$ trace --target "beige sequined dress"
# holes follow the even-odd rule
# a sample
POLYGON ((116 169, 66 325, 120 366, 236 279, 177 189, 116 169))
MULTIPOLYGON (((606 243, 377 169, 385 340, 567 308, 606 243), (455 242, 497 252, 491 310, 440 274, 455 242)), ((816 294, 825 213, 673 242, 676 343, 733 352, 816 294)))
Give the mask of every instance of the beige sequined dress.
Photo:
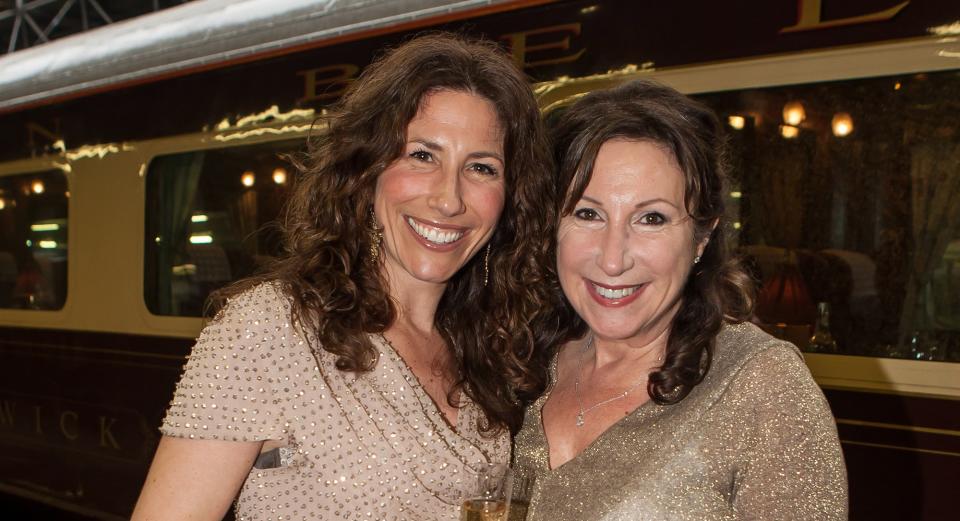
POLYGON ((506 462, 509 457, 509 440, 506 433, 490 440, 477 433, 476 420, 483 412, 471 402, 458 412, 459 432, 450 427, 408 367, 391 347, 375 336, 381 356, 375 370, 360 375, 336 370, 333 356, 323 351, 319 365, 290 319, 290 302, 268 283, 235 298, 222 315, 203 330, 189 359, 161 429, 166 436, 239 441, 278 440, 288 446, 280 450, 279 467, 251 470, 235 503, 238 520, 455 520, 467 484, 475 481, 471 469, 486 461, 506 462))
POLYGON ((611 427, 575 458, 551 471, 540 411, 548 395, 535 402, 527 411, 523 427, 515 441, 514 463, 518 474, 534 477, 528 521, 635 520, 707 521, 718 520, 839 520, 847 517, 847 491, 845 470, 833 418, 820 389, 814 382, 797 350, 790 344, 774 339, 751 324, 724 327, 718 337, 713 365, 703 382, 677 405, 661 406, 649 401, 611 427))

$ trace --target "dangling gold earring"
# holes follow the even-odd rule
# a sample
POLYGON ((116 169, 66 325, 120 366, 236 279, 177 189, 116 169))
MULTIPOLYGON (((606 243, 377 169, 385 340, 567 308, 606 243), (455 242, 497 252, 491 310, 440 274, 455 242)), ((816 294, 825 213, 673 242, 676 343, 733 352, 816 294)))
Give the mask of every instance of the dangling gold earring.
POLYGON ((483 284, 485 288, 488 284, 489 276, 489 259, 490 251, 491 247, 489 243, 488 243, 485 250, 484 263, 484 277, 483 284))
POLYGON ((379 260, 380 250, 380 246, 383 236, 382 231, 378 228, 375 213, 371 207, 368 226, 369 242, 369 253, 371 261, 376 262, 379 260))

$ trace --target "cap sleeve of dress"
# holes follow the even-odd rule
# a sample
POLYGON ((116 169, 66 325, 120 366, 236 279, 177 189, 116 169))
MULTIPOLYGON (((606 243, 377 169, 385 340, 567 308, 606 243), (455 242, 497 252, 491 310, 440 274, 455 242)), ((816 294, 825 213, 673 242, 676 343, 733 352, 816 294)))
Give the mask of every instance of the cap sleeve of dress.
POLYGON ((290 303, 275 283, 264 283, 229 300, 226 306, 202 331, 190 354, 160 429, 163 434, 176 437, 233 441, 258 441, 285 438, 283 413, 285 395, 281 361, 302 342, 290 322, 290 303))

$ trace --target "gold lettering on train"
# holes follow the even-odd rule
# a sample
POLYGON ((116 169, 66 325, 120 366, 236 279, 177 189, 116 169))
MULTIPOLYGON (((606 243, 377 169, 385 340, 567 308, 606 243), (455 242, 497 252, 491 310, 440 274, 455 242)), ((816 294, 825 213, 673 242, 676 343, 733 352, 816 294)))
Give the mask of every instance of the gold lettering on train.
POLYGON ((507 41, 514 60, 518 66, 526 68, 572 62, 580 58, 587 49, 581 49, 575 53, 549 58, 545 57, 528 61, 531 53, 536 53, 549 50, 556 50, 567 51, 571 49, 571 35, 579 36, 581 32, 581 23, 568 23, 553 26, 506 34, 499 38, 507 41), (540 44, 528 44, 529 36, 545 35, 555 33, 564 37, 540 44))
POLYGON ((120 446, 114 436, 110 429, 117 420, 116 418, 109 418, 109 423, 107 423, 107 418, 104 416, 99 416, 100 438, 100 447, 109 447, 119 450, 120 446))
POLYGON ((41 406, 34 406, 35 416, 35 434, 38 436, 43 436, 43 432, 41 424, 41 406))
POLYGON ((0 442, 4 441, 8 435, 18 436, 27 435, 55 447, 66 445, 74 449, 93 450, 122 451, 125 444, 121 444, 124 422, 122 417, 114 416, 108 411, 98 411, 104 414, 97 414, 84 410, 60 409, 59 407, 7 399, 0 399, 0 438, 0 442), (56 439, 51 439, 46 430, 52 423, 58 427, 53 428, 56 439), (96 427, 92 420, 95 415, 97 419, 96 427), (93 428, 98 428, 98 433, 94 433, 93 428), (98 441, 95 449, 93 444, 98 441), (28 411, 32 408, 32 415, 28 411))
POLYGON ((359 67, 353 64, 336 64, 297 72, 298 76, 304 76, 304 96, 297 100, 298 105, 305 102, 334 99, 340 96, 359 71, 359 67))
POLYGON ((14 414, 16 407, 16 402, 4 400, 0 404, 0 425, 7 426, 12 426, 14 423, 14 414))
POLYGON ((824 21, 821 18, 822 4, 824 0, 798 0, 798 24, 781 29, 779 33, 785 33, 820 29, 888 20, 893 17, 909 4, 911 0, 906 0, 890 8, 868 14, 840 19, 824 21))
POLYGON ((72 441, 79 438, 78 421, 80 416, 75 412, 70 410, 61 412, 59 422, 60 430, 65 438, 72 441), (72 424, 72 426, 68 428, 68 423, 72 424))

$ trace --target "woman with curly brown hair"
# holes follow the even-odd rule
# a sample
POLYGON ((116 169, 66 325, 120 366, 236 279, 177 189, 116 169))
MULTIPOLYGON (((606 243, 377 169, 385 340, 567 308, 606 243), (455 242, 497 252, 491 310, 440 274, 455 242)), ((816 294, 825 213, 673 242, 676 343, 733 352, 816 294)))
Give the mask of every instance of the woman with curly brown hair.
POLYGON ((516 439, 514 458, 518 473, 532 482, 528 521, 609 520, 845 519, 847 506, 845 472, 832 414, 795 347, 770 336, 748 322, 753 300, 751 280, 726 254, 724 242, 724 175, 721 128, 711 110, 671 89, 646 80, 587 95, 560 117, 555 130, 555 151, 563 194, 557 243, 557 271, 575 339, 565 344, 553 362, 551 390, 528 408, 524 424, 516 439))
POLYGON ((237 519, 456 519, 462 497, 483 464, 509 461, 509 431, 519 427, 521 403, 535 397, 546 383, 543 374, 531 369, 549 338, 551 298, 541 268, 548 265, 554 213, 538 203, 554 194, 550 159, 535 100, 523 75, 495 45, 447 35, 419 37, 393 50, 368 67, 323 120, 326 129, 316 136, 283 218, 285 254, 267 273, 238 283, 220 294, 221 307, 196 344, 162 427, 163 437, 133 519, 220 519, 238 492, 237 519))

